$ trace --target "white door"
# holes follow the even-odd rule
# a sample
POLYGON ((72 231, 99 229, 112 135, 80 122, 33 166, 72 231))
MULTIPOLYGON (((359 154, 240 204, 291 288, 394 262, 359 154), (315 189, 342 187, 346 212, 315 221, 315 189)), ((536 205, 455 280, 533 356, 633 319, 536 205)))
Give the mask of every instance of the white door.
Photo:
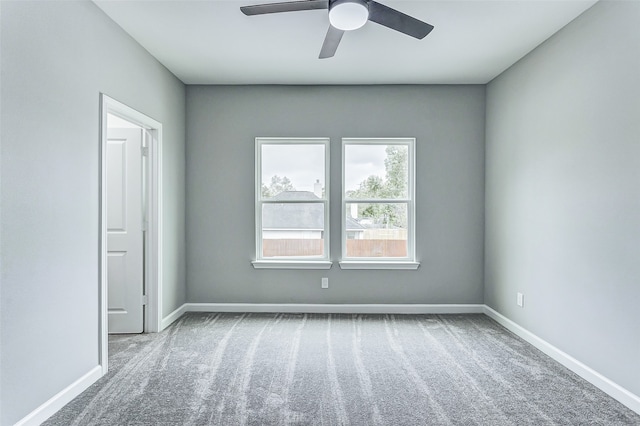
POLYGON ((142 132, 142 128, 109 128, 107 132, 107 182, 106 186, 107 200, 107 273, 108 301, 108 333, 141 333, 143 328, 143 229, 142 132))

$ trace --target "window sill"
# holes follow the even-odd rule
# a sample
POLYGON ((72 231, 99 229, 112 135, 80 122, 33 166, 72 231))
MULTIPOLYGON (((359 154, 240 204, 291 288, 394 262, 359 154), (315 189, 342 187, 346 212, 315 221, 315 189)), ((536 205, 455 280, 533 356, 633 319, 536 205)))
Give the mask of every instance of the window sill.
POLYGON ((329 269, 333 266, 331 261, 285 261, 263 260, 258 261, 252 261, 251 263, 255 269, 329 269))
POLYGON ((341 269, 377 270, 417 270, 420 265, 420 262, 406 261, 340 261, 339 264, 341 269))

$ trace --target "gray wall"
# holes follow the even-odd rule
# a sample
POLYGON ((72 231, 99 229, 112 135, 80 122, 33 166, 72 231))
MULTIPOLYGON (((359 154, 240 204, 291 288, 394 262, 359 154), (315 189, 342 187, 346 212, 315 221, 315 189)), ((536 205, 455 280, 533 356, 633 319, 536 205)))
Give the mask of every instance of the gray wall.
POLYGON ((12 425, 98 364, 98 293, 99 93, 103 92, 164 123, 164 265, 164 315, 185 302, 185 269, 184 248, 185 86, 147 53, 91 2, 19 2, 3 1, 1 19, 2 83, 1 104, 1 250, 2 254, 0 404, 2 412, 0 425, 12 425))
POLYGON ((483 303, 484 146, 485 86, 348 86, 344 87, 262 86, 243 87, 189 86, 187 90, 187 272, 188 280, 187 301, 192 302, 314 303, 483 303), (336 263, 330 271, 255 270, 249 262, 255 257, 254 222, 255 136, 329 136, 331 141, 331 258, 337 260, 340 254, 341 137, 367 137, 408 136, 417 138, 417 257, 422 262, 418 271, 342 271, 336 263), (322 291, 319 279, 328 276, 330 288, 322 291))
POLYGON ((640 310, 638 306, 640 299, 640 105, 640 2, 619 2, 601 1, 487 86, 485 301, 491 307, 635 394, 640 396, 640 310), (517 291, 525 293, 525 308, 516 307, 517 291))

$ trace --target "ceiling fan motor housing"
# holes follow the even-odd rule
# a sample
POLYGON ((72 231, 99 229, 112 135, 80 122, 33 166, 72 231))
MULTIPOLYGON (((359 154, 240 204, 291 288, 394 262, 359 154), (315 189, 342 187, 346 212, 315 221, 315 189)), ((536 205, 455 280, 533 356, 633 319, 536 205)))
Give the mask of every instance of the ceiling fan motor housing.
POLYGON ((329 5, 329 18, 332 26, 341 30, 348 31, 357 29, 363 26, 367 21, 369 17, 368 3, 367 0, 330 0, 329 5))

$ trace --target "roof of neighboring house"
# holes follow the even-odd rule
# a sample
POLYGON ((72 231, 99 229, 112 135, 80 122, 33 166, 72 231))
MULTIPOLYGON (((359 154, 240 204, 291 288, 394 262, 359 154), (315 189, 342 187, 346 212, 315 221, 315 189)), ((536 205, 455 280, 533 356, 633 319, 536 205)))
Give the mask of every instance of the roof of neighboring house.
POLYGON ((316 194, 310 191, 284 191, 270 198, 270 200, 316 200, 320 199, 316 194))
POLYGON ((263 229, 290 229, 321 230, 324 228, 323 212, 324 208, 323 204, 317 203, 271 203, 263 205, 262 223, 263 229))
MULTIPOLYGON (((324 227, 324 206, 320 203, 264 203, 263 208, 262 225, 264 229, 283 229, 322 230, 324 227)), ((310 191, 284 191, 271 198, 270 200, 317 200, 320 198, 310 191)))
MULTIPOLYGON (((309 230, 322 230, 324 227, 324 207, 322 203, 314 203, 267 203, 263 204, 263 210, 262 223, 263 229, 286 229, 309 230)), ((312 191, 286 191, 278 194, 270 199, 275 201, 280 200, 316 200, 320 199, 312 191)), ((358 230, 365 228, 352 218, 347 218, 347 230, 358 230)))
POLYGON ((347 217, 346 222, 346 227, 347 231, 356 231, 363 230, 366 228, 354 219, 350 217, 347 217))

